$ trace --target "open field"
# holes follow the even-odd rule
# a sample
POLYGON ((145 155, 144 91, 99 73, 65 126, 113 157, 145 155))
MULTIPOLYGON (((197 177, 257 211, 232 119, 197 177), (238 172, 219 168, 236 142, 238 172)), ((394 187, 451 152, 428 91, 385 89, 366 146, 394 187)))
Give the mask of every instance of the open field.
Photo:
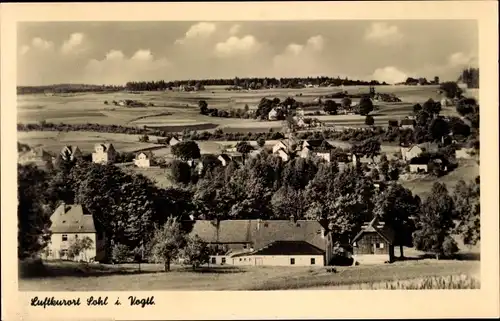
POLYGON ((444 261, 424 260, 420 261, 397 262, 389 265, 369 265, 349 267, 337 267, 337 273, 327 272, 324 267, 243 267, 221 266, 203 269, 194 272, 188 267, 174 266, 171 272, 163 274, 161 265, 151 264, 142 264, 140 273, 137 264, 130 264, 126 266, 98 265, 88 265, 68 262, 60 263, 47 263, 51 275, 19 279, 19 287, 21 291, 133 291, 146 290, 150 291, 161 290, 276 290, 347 286, 375 283, 390 282, 430 277, 443 277, 469 275, 474 276, 479 274, 479 261, 444 261))
MULTIPOLYGON (((143 126, 160 127, 166 131, 181 131, 187 128, 193 130, 203 130, 219 128, 229 131, 266 131, 270 128, 278 129, 282 127, 282 121, 260 121, 249 119, 222 118, 200 115, 197 106, 199 100, 206 100, 209 108, 228 109, 243 108, 246 104, 251 109, 255 108, 263 97, 284 99, 289 96, 305 103, 310 103, 320 96, 341 91, 341 88, 272 89, 265 90, 236 92, 224 90, 224 87, 207 87, 207 90, 200 92, 180 92, 170 91, 146 92, 135 94, 123 92, 109 93, 86 93, 60 96, 30 95, 18 95, 18 123, 34 123, 42 121, 54 123, 63 123, 78 124, 87 123, 112 124, 128 126, 143 126), (155 107, 140 107, 134 108, 111 105, 112 100, 118 101, 125 99, 138 100, 145 103, 153 103, 155 107), (108 105, 103 104, 108 101, 108 105)), ((400 103, 378 103, 379 109, 373 113, 377 125, 386 124, 388 119, 401 119, 411 112, 413 103, 422 103, 431 98, 437 100, 441 98, 437 91, 437 86, 379 86, 376 91, 382 93, 394 93, 404 102, 400 103)), ((359 115, 349 116, 325 116, 315 116, 331 125, 346 126, 359 126, 364 124, 364 117, 359 115)), ((368 86, 345 87, 349 94, 368 93, 368 86)), ((445 108, 442 114, 451 114, 455 112, 453 108, 445 108)), ((305 113, 314 112, 318 107, 305 108, 305 113)))

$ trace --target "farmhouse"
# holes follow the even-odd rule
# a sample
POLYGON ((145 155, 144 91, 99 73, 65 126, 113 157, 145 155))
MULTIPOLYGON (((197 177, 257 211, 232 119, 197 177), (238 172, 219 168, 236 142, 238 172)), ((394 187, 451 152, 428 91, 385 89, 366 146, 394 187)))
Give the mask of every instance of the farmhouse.
POLYGON ((419 156, 411 159, 409 164, 410 168, 410 172, 415 173, 423 173, 421 172, 427 173, 428 171, 428 166, 430 159, 427 157, 423 157, 419 156))
POLYGON ((415 126, 415 120, 411 119, 403 119, 402 121, 401 119, 400 127, 403 129, 411 129, 413 130, 415 126))
POLYGON ((52 157, 49 153, 44 150, 40 148, 34 148, 24 151, 20 152, 18 155, 18 163, 22 164, 33 163, 40 165, 42 165, 46 163, 47 162, 52 162, 52 157))
POLYGON ((92 248, 83 251, 78 257, 72 258, 73 260, 96 261, 102 261, 106 255, 104 248, 105 240, 105 235, 101 230, 99 225, 95 221, 92 215, 85 210, 82 206, 77 204, 70 205, 62 203, 55 211, 50 218, 52 223, 50 229, 51 233, 51 238, 44 255, 46 259, 68 259, 68 249, 75 240, 87 237, 92 240, 92 248))
POLYGON ((167 138, 167 144, 171 146, 175 146, 176 145, 183 140, 181 139, 183 138, 173 136, 169 138, 167 138))
POLYGON ((68 145, 63 147, 60 154, 61 154, 62 159, 67 161, 70 160, 72 160, 71 161, 82 157, 82 154, 78 146, 72 145, 68 145))
POLYGON ((409 161, 414 158, 419 156, 424 151, 420 146, 416 145, 413 145, 409 147, 401 147, 401 153, 403 162, 404 161, 409 161))
POLYGON ((381 156, 378 155, 373 157, 374 158, 366 156, 352 154, 352 163, 355 167, 358 162, 361 164, 374 165, 379 164, 381 161, 381 156))
POLYGON ((135 158, 134 161, 135 166, 143 168, 149 168, 151 165, 151 161, 153 157, 153 153, 149 151, 147 152, 139 152, 137 153, 135 158))
POLYGON ((274 154, 281 158, 284 162, 288 162, 286 161, 290 160, 291 156, 289 153, 282 149, 280 149, 275 153, 274 154))
POLYGON ((372 221, 364 224, 360 232, 352 240, 353 257, 354 261, 363 264, 373 264, 391 262, 394 260, 394 231, 384 224, 384 222, 380 222, 376 216, 372 221))
POLYGON ((218 221, 201 220, 193 221, 192 235, 198 235, 202 240, 210 245, 212 252, 209 264, 251 265, 290 266, 328 265, 332 257, 332 245, 331 236, 326 227, 318 221, 312 220, 259 220, 224 220, 218 221))
POLYGON ((333 146, 329 144, 326 140, 305 140, 302 145, 302 149, 299 156, 306 159, 309 155, 322 158, 328 162, 330 162, 330 153, 333 148, 333 146))
POLYGON ((116 151, 111 143, 102 143, 100 144, 96 144, 94 148, 95 151, 92 154, 92 161, 95 163, 105 164, 106 163, 114 163, 116 156, 116 151))

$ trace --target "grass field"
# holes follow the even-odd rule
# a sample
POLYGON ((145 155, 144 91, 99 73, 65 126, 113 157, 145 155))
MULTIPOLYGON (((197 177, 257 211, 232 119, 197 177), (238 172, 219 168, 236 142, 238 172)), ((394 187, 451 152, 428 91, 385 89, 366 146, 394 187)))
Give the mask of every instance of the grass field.
MULTIPOLYGON (((247 131, 265 130, 282 127, 281 122, 258 121, 249 119, 231 119, 205 116, 199 114, 197 105, 199 100, 206 100, 210 108, 215 108, 228 110, 234 108, 242 108, 247 104, 251 109, 255 108, 262 97, 285 99, 290 96, 299 101, 307 103, 323 95, 340 91, 341 88, 270 89, 266 90, 236 92, 232 91, 225 91, 223 87, 213 86, 202 92, 176 92, 172 91, 158 92, 144 92, 140 94, 135 94, 123 92, 111 93, 86 93, 74 95, 57 96, 33 95, 19 95, 17 104, 18 122, 27 123, 45 121, 55 123, 61 122, 74 124, 87 123, 114 124, 132 126, 141 126, 145 125, 165 128, 170 131, 181 131, 186 128, 195 129, 205 129, 222 128, 232 132, 235 128, 247 131), (155 107, 133 108, 111 105, 112 100, 120 101, 126 99, 138 100, 147 103, 153 103, 155 107), (107 100, 110 104, 104 105, 107 100)), ((376 124, 384 124, 389 119, 398 119, 408 115, 414 103, 421 103, 430 98, 437 100, 441 98, 436 86, 382 86, 375 89, 379 93, 394 93, 404 102, 400 103, 379 103, 379 110, 374 112, 376 124)), ((340 116, 322 116, 318 117, 332 125, 357 126, 364 124, 364 116, 340 116)), ((350 94, 368 93, 368 86, 345 87, 350 94)), ((454 109, 444 110, 443 114, 454 113, 454 109)), ((315 109, 306 108, 306 113, 315 109)), ((470 94, 477 97, 477 91, 470 94)))
POLYGON ((471 276, 477 276, 479 272, 479 261, 445 261, 425 260, 420 261, 398 262, 388 265, 337 267, 337 273, 327 272, 324 267, 241 267, 221 266, 201 269, 193 272, 189 267, 173 266, 172 271, 168 273, 162 272, 162 266, 154 264, 142 264, 140 273, 137 264, 115 266, 109 265, 88 265, 68 262, 60 263, 45 263, 51 276, 43 276, 18 279, 20 291, 133 291, 146 290, 150 291, 159 290, 276 290, 330 287, 361 286, 368 284, 381 284, 389 282, 427 278, 435 278, 466 275, 471 276))

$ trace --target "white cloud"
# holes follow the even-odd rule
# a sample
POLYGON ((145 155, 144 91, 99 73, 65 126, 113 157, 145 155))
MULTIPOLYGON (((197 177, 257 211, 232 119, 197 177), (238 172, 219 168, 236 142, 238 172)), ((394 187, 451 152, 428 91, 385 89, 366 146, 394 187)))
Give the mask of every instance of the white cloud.
POLYGON ((150 50, 139 49, 134 55, 133 55, 131 59, 136 60, 149 61, 153 60, 153 57, 150 50))
POLYGON ((304 44, 290 43, 281 54, 274 56, 273 63, 274 72, 280 76, 293 76, 297 74, 301 74, 303 75, 307 74, 312 76, 316 75, 318 76, 322 74, 324 69, 321 65, 320 58, 320 52, 323 50, 325 41, 322 35, 317 35, 309 38, 304 44))
POLYGON ((19 50, 20 55, 24 55, 30 51, 30 46, 26 45, 23 45, 19 50))
POLYGON ((229 37, 226 41, 217 43, 215 46, 215 54, 219 57, 229 57, 237 55, 243 55, 255 53, 257 51, 261 48, 261 45, 254 36, 248 35, 241 38, 234 36, 229 37))
POLYGON ((388 67, 380 68, 376 69, 373 74, 372 77, 373 80, 377 80, 381 82, 386 82, 390 84, 393 84, 405 81, 408 77, 404 72, 400 70, 393 66, 386 66, 388 67))
POLYGON ((85 36, 83 33, 72 33, 69 38, 68 40, 67 40, 62 44, 61 51, 64 54, 76 53, 81 52, 84 48, 83 49, 83 44, 85 36))
POLYGON ((200 38, 204 38, 209 36, 215 32, 217 30, 215 23, 201 22, 191 26, 185 34, 185 36, 181 39, 177 39, 174 44, 184 44, 189 39, 200 38))
POLYGON ((466 54, 462 52, 458 52, 451 54, 448 59, 448 62, 450 66, 454 67, 470 65, 476 64, 477 59, 474 55, 470 54, 466 54))
POLYGON ((395 25, 390 25, 386 23, 380 22, 376 22, 371 25, 366 31, 365 35, 365 39, 372 42, 384 45, 394 44, 403 38, 403 34, 400 32, 399 28, 395 25))
POLYGON ((106 60, 120 60, 124 58, 124 55, 122 51, 118 50, 111 50, 105 55, 106 60))
POLYGON ((238 24, 233 25, 230 29, 229 32, 230 35, 234 35, 238 34, 241 28, 242 27, 238 24))
POLYGON ((32 46, 35 48, 42 50, 48 50, 53 48, 53 42, 45 40, 39 37, 37 37, 32 39, 32 46))

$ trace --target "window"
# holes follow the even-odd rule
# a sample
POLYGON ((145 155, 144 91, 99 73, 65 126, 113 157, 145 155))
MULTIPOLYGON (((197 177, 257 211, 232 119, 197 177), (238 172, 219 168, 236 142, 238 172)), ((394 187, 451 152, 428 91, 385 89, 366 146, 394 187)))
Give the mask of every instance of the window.
POLYGON ((247 244, 243 245, 243 249, 247 249, 247 245, 245 245, 247 244))
POLYGON ((214 264, 216 264, 216 258, 214 257, 211 258, 211 263, 214 264))
POLYGON ((63 234, 62 237, 62 241, 67 241, 68 237, 66 234, 63 234))
POLYGON ((357 247, 357 242, 354 242, 353 245, 355 247, 357 247))
POLYGON ((380 248, 380 243, 375 243, 375 247, 377 248, 380 248))
POLYGON ((295 258, 290 258, 290 263, 291 265, 295 265, 295 258))
POLYGON ((380 243, 380 248, 384 248, 384 243, 380 243))
POLYGON ((222 264, 226 263, 226 258, 222 258, 221 262, 222 264))
POLYGON ((78 239, 78 235, 75 235, 75 239, 78 239))
POLYGON ((242 258, 239 258, 239 261, 242 261, 242 258))
POLYGON ((315 265, 315 258, 312 258, 310 259, 311 265, 315 265))

